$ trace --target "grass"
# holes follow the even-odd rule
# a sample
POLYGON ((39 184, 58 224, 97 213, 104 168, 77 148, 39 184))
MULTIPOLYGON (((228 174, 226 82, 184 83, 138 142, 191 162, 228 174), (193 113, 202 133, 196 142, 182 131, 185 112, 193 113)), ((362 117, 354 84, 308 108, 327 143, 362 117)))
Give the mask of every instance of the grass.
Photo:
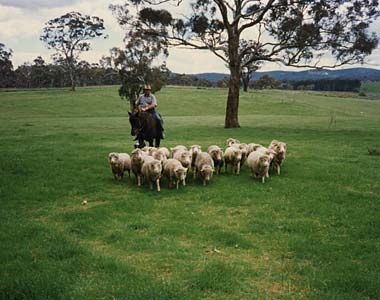
POLYGON ((133 143, 127 118, 127 104, 117 97, 117 87, 81 88, 75 93, 63 90, 23 91, 0 93, 0 225, 0 299, 272 299, 380 299, 380 224, 379 211, 380 187, 379 156, 368 155, 366 147, 379 147, 380 125, 380 102, 356 94, 280 91, 257 91, 242 94, 240 102, 240 129, 223 129, 226 89, 210 89, 166 88, 157 94, 167 133, 164 146, 200 144, 204 149, 211 144, 223 145, 227 137, 235 137, 243 141, 267 144, 274 138, 288 142, 288 154, 281 176, 273 176, 264 184, 251 178, 245 165, 240 176, 220 174, 206 188, 197 180, 188 179, 188 186, 179 190, 169 190, 167 181, 163 180, 161 193, 150 191, 147 186, 138 189, 133 178, 114 182, 106 157, 109 152, 131 152, 133 143), (87 200, 89 205, 81 206, 82 200, 87 200), (337 121, 330 125, 331 115, 337 121))

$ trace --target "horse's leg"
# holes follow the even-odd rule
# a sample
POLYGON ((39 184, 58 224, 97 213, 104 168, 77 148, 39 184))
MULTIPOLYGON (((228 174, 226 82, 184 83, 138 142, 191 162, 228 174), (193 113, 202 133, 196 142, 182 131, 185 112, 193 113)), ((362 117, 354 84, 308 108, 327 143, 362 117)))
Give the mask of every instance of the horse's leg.
POLYGON ((143 139, 139 137, 138 141, 139 143, 139 148, 141 149, 145 147, 145 144, 144 139, 143 139))
POLYGON ((158 147, 156 148, 160 147, 160 139, 161 141, 160 137, 156 137, 155 140, 155 147, 158 147))
POLYGON ((149 142, 149 146, 152 147, 153 147, 153 139, 152 139, 147 142, 149 142))

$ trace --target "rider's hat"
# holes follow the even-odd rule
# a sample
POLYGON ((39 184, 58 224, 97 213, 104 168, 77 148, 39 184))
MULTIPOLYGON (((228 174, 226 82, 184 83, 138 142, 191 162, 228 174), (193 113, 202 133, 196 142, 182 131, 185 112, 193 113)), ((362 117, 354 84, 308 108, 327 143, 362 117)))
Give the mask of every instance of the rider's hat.
POLYGON ((148 84, 147 84, 143 86, 143 90, 151 90, 151 86, 148 84))

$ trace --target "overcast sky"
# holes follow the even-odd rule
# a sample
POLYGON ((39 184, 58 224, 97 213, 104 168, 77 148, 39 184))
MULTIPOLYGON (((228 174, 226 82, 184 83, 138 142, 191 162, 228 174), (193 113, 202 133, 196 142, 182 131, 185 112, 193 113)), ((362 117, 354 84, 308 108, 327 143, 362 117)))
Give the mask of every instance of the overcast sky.
MULTIPOLYGON (((42 56, 46 61, 50 62, 50 56, 53 52, 47 49, 39 39, 42 29, 47 21, 71 11, 77 11, 83 14, 94 15, 104 19, 107 34, 109 35, 109 39, 98 39, 92 41, 92 50, 81 55, 81 59, 84 59, 90 62, 98 62, 102 55, 108 55, 109 49, 116 46, 121 48, 124 33, 117 23, 111 12, 108 8, 109 4, 123 3, 125 1, 111 0, 0 0, 0 42, 13 50, 13 54, 12 61, 15 67, 25 62, 31 62, 38 56, 42 56)), ((221 72, 228 73, 228 71, 221 60, 207 51, 199 51, 179 49, 170 49, 170 54, 167 60, 167 66, 171 71, 181 73, 221 72)), ((367 59, 368 63, 363 67, 370 67, 380 69, 380 50, 376 50, 374 54, 367 59)), ((294 70, 299 71, 300 69, 289 69, 277 64, 267 64, 263 66, 262 70, 294 70)), ((380 29, 379 21, 374 28, 380 29)))

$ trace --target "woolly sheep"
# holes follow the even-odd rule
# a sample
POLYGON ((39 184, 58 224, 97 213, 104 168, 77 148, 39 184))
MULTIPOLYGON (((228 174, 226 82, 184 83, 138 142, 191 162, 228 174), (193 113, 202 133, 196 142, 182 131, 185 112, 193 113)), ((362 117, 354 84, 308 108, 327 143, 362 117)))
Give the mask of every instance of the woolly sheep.
POLYGON ((169 181, 169 188, 173 186, 174 183, 176 186, 177 191, 181 182, 184 187, 186 184, 186 182, 187 168, 184 168, 180 162, 178 160, 174 159, 169 159, 165 162, 163 170, 163 175, 167 177, 169 181))
POLYGON ((132 171, 136 177, 138 186, 141 186, 141 175, 142 177, 141 169, 144 162, 144 157, 148 156, 147 155, 145 152, 138 148, 137 148, 131 152, 131 167, 132 171))
POLYGON ((152 156, 154 152, 155 152, 159 149, 155 148, 157 147, 145 146, 146 147, 142 148, 143 151, 149 155, 152 156))
POLYGON ((174 158, 174 154, 178 151, 185 151, 189 150, 184 146, 182 145, 178 145, 173 148, 170 148, 171 153, 171 157, 174 158))
POLYGON ((236 139, 232 138, 228 138, 226 141, 226 145, 229 147, 234 144, 240 144, 240 141, 236 139))
POLYGON ((154 153, 153 151, 152 157, 155 159, 160 161, 162 165, 162 167, 167 159, 164 153, 158 150, 157 149, 154 153))
POLYGON ((160 180, 162 172, 162 165, 160 161, 155 159, 151 157, 147 158, 145 158, 141 171, 142 175, 144 181, 148 181, 150 186, 150 189, 153 189, 153 182, 154 184, 155 182, 158 193, 160 190, 160 180))
POLYGON ((174 152, 173 158, 181 162, 182 166, 186 168, 189 168, 191 165, 191 156, 189 151, 185 150, 178 150, 174 152))
POLYGON ((203 185, 206 186, 207 182, 209 182, 212 178, 213 173, 214 169, 214 163, 212 157, 206 152, 202 152, 197 155, 197 157, 195 163, 195 171, 198 177, 203 181, 203 185))
POLYGON ((227 173, 227 166, 230 165, 232 166, 232 173, 238 175, 240 172, 240 166, 242 155, 242 150, 237 147, 233 147, 231 146, 226 149, 224 154, 225 168, 225 173, 227 173))
POLYGON ((131 163, 131 159, 128 153, 118 153, 112 152, 114 153, 109 153, 108 158, 112 171, 113 174, 115 179, 122 179, 124 174, 124 171, 127 171, 130 178, 131 163))
POLYGON ((268 148, 274 151, 274 156, 272 160, 272 167, 276 170, 278 175, 280 175, 280 172, 281 166, 285 160, 287 145, 286 143, 275 140, 273 140, 268 148))
POLYGON ((265 183, 265 177, 267 177, 270 164, 270 159, 269 155, 264 154, 258 151, 254 151, 249 154, 247 161, 248 166, 251 170, 251 174, 256 178, 258 177, 262 179, 262 183, 265 183))
POLYGON ((247 156, 252 152, 256 150, 257 148, 262 147, 264 147, 260 144, 253 143, 249 143, 247 146, 247 156))
POLYGON ((189 151, 191 156, 191 169, 193 173, 193 178, 197 177, 196 176, 194 171, 195 165, 195 161, 198 154, 202 152, 201 147, 200 145, 193 145, 191 146, 189 151))
POLYGON ((248 145, 245 143, 235 143, 230 146, 235 147, 236 147, 240 149, 242 152, 242 156, 240 164, 240 168, 242 167, 245 161, 248 156, 248 145))
POLYGON ((167 159, 170 157, 170 152, 168 148, 164 147, 159 147, 157 151, 163 154, 164 154, 167 159))
POLYGON ((221 169, 224 163, 224 157, 222 149, 218 146, 216 145, 212 145, 208 147, 208 152, 212 158, 214 162, 214 165, 216 169, 216 173, 219 174, 221 173, 221 169))

